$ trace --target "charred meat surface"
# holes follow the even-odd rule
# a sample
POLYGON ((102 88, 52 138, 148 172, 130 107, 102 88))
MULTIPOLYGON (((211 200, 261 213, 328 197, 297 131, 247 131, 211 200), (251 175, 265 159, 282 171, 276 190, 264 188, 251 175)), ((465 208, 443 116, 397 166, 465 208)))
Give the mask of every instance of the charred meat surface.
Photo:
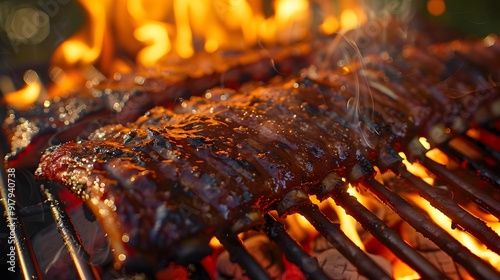
POLYGON ((113 220, 116 227, 129 237, 128 246, 137 249, 146 255, 169 256, 169 250, 179 239, 204 231, 208 234, 215 228, 223 227, 250 212, 266 210, 288 190, 295 188, 306 188, 318 182, 327 171, 344 169, 355 163, 364 146, 351 131, 332 118, 321 93, 307 88, 294 88, 292 83, 284 87, 258 89, 247 95, 236 94, 227 90, 211 91, 211 98, 194 98, 181 104, 179 113, 160 107, 153 109, 134 123, 127 125, 107 126, 94 132, 87 141, 66 144, 52 148, 44 154, 37 175, 42 178, 59 182, 83 197, 92 206, 93 202, 106 204, 107 211, 97 213, 99 218, 113 220))
POLYGON ((472 97, 482 104, 496 97, 499 88, 487 84, 487 76, 477 69, 472 79, 462 79, 460 70, 471 66, 461 59, 459 68, 453 70, 453 64, 458 58, 447 56, 432 61, 436 67, 421 67, 422 57, 429 58, 429 53, 423 51, 418 56, 409 49, 400 56, 371 56, 344 65, 337 69, 308 68, 297 78, 277 85, 259 87, 243 92, 220 88, 207 91, 203 97, 195 97, 181 102, 174 108, 156 107, 131 124, 105 126, 91 133, 87 140, 63 144, 47 149, 35 174, 41 182, 54 181, 68 188, 82 197, 104 227, 116 254, 124 254, 119 260, 126 262, 136 257, 157 265, 159 260, 171 260, 183 241, 192 237, 206 243, 216 230, 226 229, 250 213, 268 211, 290 190, 299 188, 306 190, 315 186, 331 171, 346 177, 360 160, 367 159, 374 165, 385 165, 385 159, 395 150, 409 150, 409 143, 417 136, 427 136, 436 143, 442 140, 439 136, 446 135, 445 126, 460 131, 465 123, 472 121, 467 99, 472 97), (464 95, 452 95, 457 91, 446 86, 446 82, 455 79, 454 85, 464 95))

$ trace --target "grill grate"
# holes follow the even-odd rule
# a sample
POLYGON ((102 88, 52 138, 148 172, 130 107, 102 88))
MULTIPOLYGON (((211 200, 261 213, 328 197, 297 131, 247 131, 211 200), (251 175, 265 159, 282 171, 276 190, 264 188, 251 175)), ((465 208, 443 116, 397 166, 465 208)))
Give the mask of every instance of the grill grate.
MULTIPOLYGON (((500 272, 470 251, 457 240, 423 214, 394 191, 372 178, 372 169, 368 161, 361 160, 348 180, 365 187, 414 228, 432 241, 473 276, 478 279, 499 279, 500 272)), ((85 279, 99 279, 100 277, 73 224, 54 188, 49 186, 41 188, 45 201, 42 207, 16 207, 15 211, 6 211, 7 220, 12 226, 22 276, 26 279, 43 278, 23 223, 23 218, 37 211, 50 211, 79 277, 85 279)), ((407 243, 385 223, 347 192, 348 184, 335 174, 331 172, 313 193, 321 200, 330 197, 394 254, 411 267, 425 279, 442 279, 448 277, 407 243)), ((321 234, 358 269, 359 273, 371 278, 380 279, 387 279, 391 277, 363 251, 356 246, 340 229, 339 224, 331 222, 310 200, 307 194, 299 190, 292 190, 275 207, 279 214, 298 213, 304 215, 317 230, 321 234)), ((394 172, 417 193, 450 218, 455 224, 473 235, 493 252, 500 254, 500 237, 480 219, 475 217, 465 210, 451 197, 448 190, 433 187, 406 170, 401 164, 394 172)), ((423 157, 422 164, 454 191, 459 192, 486 211, 498 218, 500 217, 500 203, 487 192, 498 190, 497 174, 476 172, 487 180, 487 191, 480 189, 450 170, 428 158, 423 157)), ((281 249, 288 260, 297 265, 306 277, 313 279, 328 279, 327 275, 318 264, 288 233, 283 224, 268 213, 262 229, 281 249)), ((234 229, 216 233, 217 238, 228 251, 232 260, 240 264, 251 279, 270 279, 264 270, 246 249, 234 229)), ((194 261, 185 264, 191 279, 211 279, 200 262, 194 261)), ((472 160, 449 146, 449 141, 439 147, 455 160, 468 162, 461 167, 471 167, 475 173, 474 164, 469 164, 472 160)), ((460 136, 468 140, 469 144, 484 152, 495 151, 497 147, 492 147, 464 134, 460 136)), ((2 169, 2 186, 1 190, 3 205, 8 209, 6 172, 2 169)))

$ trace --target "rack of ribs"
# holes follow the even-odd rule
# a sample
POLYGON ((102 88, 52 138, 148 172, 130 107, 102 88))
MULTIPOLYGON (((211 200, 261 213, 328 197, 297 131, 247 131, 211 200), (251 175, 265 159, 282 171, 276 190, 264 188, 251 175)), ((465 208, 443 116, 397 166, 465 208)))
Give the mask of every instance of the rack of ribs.
MULTIPOLYGON (((107 233, 117 261, 121 264, 141 259, 153 266, 164 265, 187 246, 207 244, 212 236, 237 224, 259 224, 266 212, 276 208, 286 194, 297 189, 311 194, 328 174, 334 173, 354 183, 374 175, 370 165, 379 167, 383 171, 401 166, 398 151, 417 156, 415 140, 424 135, 433 145, 442 142, 446 137, 482 120, 480 116, 497 117, 498 88, 481 69, 441 44, 428 51, 409 47, 399 54, 370 55, 335 68, 309 67, 297 76, 272 85, 254 86, 239 89, 213 88, 203 95, 180 101, 172 108, 155 107, 131 123, 105 126, 94 131, 86 140, 74 141, 50 147, 43 155, 35 175, 43 185, 57 184, 65 187, 81 197, 107 233), (470 114, 471 99, 484 114, 470 114)), ((493 52, 498 60, 500 52, 493 52)))

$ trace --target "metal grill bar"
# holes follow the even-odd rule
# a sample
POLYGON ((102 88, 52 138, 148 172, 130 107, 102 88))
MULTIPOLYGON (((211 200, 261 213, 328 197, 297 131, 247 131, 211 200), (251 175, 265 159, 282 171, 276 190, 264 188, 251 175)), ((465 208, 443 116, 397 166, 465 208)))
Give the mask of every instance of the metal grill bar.
POLYGON ((246 273, 251 279, 270 279, 269 275, 266 272, 248 252, 245 248, 240 239, 235 235, 231 233, 221 233, 216 235, 217 238, 226 249, 229 253, 232 261, 239 263, 246 273))
MULTIPOLYGON (((462 246, 459 242, 433 223, 404 200, 373 179, 360 182, 367 187, 405 220, 431 240, 476 278, 481 279, 491 279, 500 277, 499 272, 462 246)), ((346 184, 338 182, 332 186, 321 186, 324 190, 319 189, 316 194, 321 199, 331 196, 342 207, 397 256, 413 268, 424 278, 447 278, 443 274, 406 243, 383 222, 346 192, 346 184)), ((282 211, 298 212, 304 215, 316 228, 324 236, 352 263, 357 267, 360 273, 381 279, 389 278, 384 271, 379 267, 363 252, 348 240, 337 224, 333 224, 309 199, 301 202, 301 196, 294 195, 291 201, 280 203, 282 211)), ((495 253, 500 253, 499 236, 482 221, 472 216, 446 195, 402 168, 399 173, 401 177, 412 185, 420 195, 473 235, 495 253)), ((100 279, 89 255, 85 250, 77 233, 53 188, 42 186, 42 190, 47 200, 45 204, 16 210, 20 218, 40 209, 50 209, 79 277, 83 279, 100 279)), ((298 265, 303 273, 313 279, 322 279, 326 276, 320 267, 313 265, 314 261, 288 234, 282 225, 267 213, 267 234, 281 247, 286 257, 298 265)), ((474 201, 494 215, 500 211, 499 202, 478 190, 444 167, 426 158, 423 165, 446 182, 473 198, 474 201)), ((230 253, 233 259, 241 265, 252 279, 267 279, 268 275, 248 253, 238 238, 233 234, 222 234, 217 237, 230 253)), ((12 220, 15 230, 17 251, 24 278, 29 279, 42 278, 29 240, 20 220, 12 220)), ((208 279, 206 272, 199 263, 187 266, 191 279, 208 279)), ((1 194, 3 198, 7 197, 5 170, 1 170, 2 180, 1 194)), ((2 199, 4 207, 8 207, 6 199, 2 199)), ((363 175, 366 170, 360 170, 358 174, 363 175)), ((13 219, 8 214, 6 219, 13 219)))
POLYGON ((447 185, 459 191, 487 211, 493 215, 500 219, 500 203, 494 199, 489 195, 465 181, 452 172, 448 170, 445 166, 439 164, 428 158, 426 158, 420 163, 430 171, 446 182, 447 185))
MULTIPOLYGON (((1 184, 0 191, 0 199, 4 207, 8 225, 10 225, 9 232, 13 235, 18 261, 22 274, 25 279, 41 279, 41 273, 29 238, 22 222, 19 218, 19 211, 16 206, 13 210, 8 206, 13 205, 17 205, 17 201, 16 197, 8 198, 8 180, 3 164, 0 173, 1 178, 0 183, 1 184), (10 203, 9 199, 11 199, 13 203, 10 203)), ((3 154, 0 150, 0 158, 3 158, 3 154)))
MULTIPOLYGON (((443 274, 403 241, 372 213, 363 206, 345 191, 346 185, 342 183, 337 185, 337 189, 330 187, 325 191, 318 190, 318 197, 331 195, 337 203, 342 207, 394 253, 418 272, 423 278, 447 278, 443 274)), ((481 279, 491 279, 500 276, 496 270, 471 253, 450 236, 428 225, 430 221, 409 205, 402 203, 403 199, 372 179, 368 179, 364 184, 406 220, 410 217, 417 216, 417 222, 408 222, 433 241, 473 275, 481 279)), ((336 247, 340 246, 339 251, 345 256, 358 268, 360 273, 382 279, 389 277, 361 251, 357 252, 355 245, 345 247, 344 242, 350 242, 337 225, 332 223, 310 202, 299 201, 301 196, 293 195, 296 200, 280 205, 302 214, 336 247)), ((481 221, 473 217, 463 217, 463 210, 453 201, 440 194, 435 193, 435 189, 405 170, 401 170, 401 176, 415 186, 421 195, 448 216, 469 231, 491 249, 498 253, 497 235, 481 221)), ((50 209, 63 238, 79 276, 86 279, 99 279, 97 272, 79 239, 78 235, 53 188, 42 186, 43 191, 50 205, 50 209)), ((297 264, 306 275, 309 273, 311 279, 323 279, 324 273, 319 267, 305 265, 314 263, 306 260, 314 260, 303 251, 298 244, 289 237, 283 226, 268 214, 266 218, 268 235, 282 248, 286 256, 293 262, 297 264)), ((245 270, 252 279, 264 279, 268 277, 266 273, 249 254, 236 236, 227 234, 222 234, 217 237, 235 259, 245 270)), ((28 263, 23 264, 23 271, 25 278, 41 277, 37 264, 28 257, 28 263)), ((194 270, 190 270, 188 265, 191 277, 198 279, 205 279, 206 273, 198 273, 199 267, 194 270)), ((21 250, 19 255, 33 252, 28 239, 18 239, 28 241, 21 250)), ((2 186, 2 195, 6 196, 4 186, 2 186)), ((281 211, 287 210, 282 207, 281 211)))
POLYGON ((487 145, 478 140, 473 138, 466 134, 465 134, 461 136, 474 145, 487 153, 487 154, 492 156, 495 160, 500 161, 500 152, 499 152, 487 145))
POLYGON ((493 126, 494 122, 490 124, 489 124, 483 128, 485 129, 485 130, 493 134, 493 135, 500 136, 500 130, 498 130, 494 125, 493 126))
POLYGON ((478 279, 496 279, 500 278, 500 273, 491 266, 475 255, 445 231, 422 214, 410 204, 402 198, 372 178, 361 181, 361 184, 366 187, 381 200, 385 203, 403 219, 406 221, 418 231, 423 233, 426 237, 430 239, 438 246, 452 257, 455 261, 463 266, 470 274, 478 279))
POLYGON ((376 279, 391 279, 391 277, 346 236, 341 230, 339 224, 331 222, 323 213, 319 211, 318 206, 312 203, 305 193, 299 190, 292 190, 286 194, 278 206, 278 214, 286 213, 290 211, 299 213, 305 217, 327 241, 331 244, 358 269, 359 274, 376 279))
POLYGON ((329 279, 324 272, 319 266, 317 260, 309 256, 302 248, 286 231, 282 224, 269 214, 265 216, 266 224, 265 230, 268 236, 275 242, 276 242, 288 259, 299 267, 309 279, 320 280, 329 279))
POLYGON ((463 209, 456 203, 452 200, 446 197, 446 191, 432 187, 422 180, 404 169, 401 169, 401 176, 413 185, 421 196, 431 203, 431 205, 438 209, 451 219, 455 223, 459 225, 464 229, 472 234, 491 250, 499 254, 500 254, 500 243, 497 241, 500 237, 489 227, 482 221, 476 218, 468 212, 463 209))
POLYGON ((62 237, 66 248, 71 258, 77 272, 81 279, 100 279, 100 277, 92 263, 90 256, 85 249, 77 232, 66 211, 62 209, 60 200, 53 188, 49 186, 47 187, 42 184, 41 187, 42 191, 46 198, 48 203, 50 203, 50 209, 58 230, 62 237))
MULTIPOLYGON (((16 206, 14 212, 6 211, 7 222, 12 225, 18 259, 24 279, 38 279, 42 277, 31 243, 22 221, 26 216, 38 211, 49 208, 78 274, 81 279, 100 279, 90 255, 86 252, 77 232, 55 191, 51 186, 42 186, 42 190, 47 200, 45 204, 20 209, 16 206)), ((361 180, 362 185, 367 187, 405 220, 437 245, 478 279, 500 279, 500 273, 471 252, 438 226, 433 223, 404 200, 373 179, 361 180)), ((324 193, 325 197, 331 195, 337 203, 341 206, 396 255, 408 264, 424 278, 447 278, 443 274, 407 244, 384 223, 345 191, 346 185, 342 184, 324 193)), ((330 242, 352 263, 357 267, 360 273, 376 279, 389 279, 388 275, 362 251, 350 241, 340 229, 338 224, 332 223, 308 198, 304 201, 296 200, 289 206, 296 207, 291 211, 303 214, 316 228, 330 242)), ((472 216, 455 202, 442 193, 405 170, 400 170, 401 177, 413 185, 420 195, 462 227, 468 231, 495 253, 500 253, 499 236, 482 221, 472 216)), ((282 225, 271 216, 266 214, 267 233, 281 248, 287 257, 312 279, 325 279, 326 275, 313 259, 290 237, 282 225)), ((423 165, 453 188, 463 193, 477 204, 498 218, 500 214, 500 202, 466 182, 445 167, 425 157, 423 165)), ((233 259, 241 265, 252 279, 270 279, 264 269, 252 258, 235 234, 220 234, 216 236, 230 253, 233 259)), ((494 171, 477 164, 446 144, 440 148, 450 156, 462 161, 467 160, 472 168, 481 172, 489 171, 481 174, 498 184, 500 179, 494 171)), ((186 265, 192 279, 210 279, 201 264, 196 262, 186 265)), ((499 153, 491 147, 465 134, 460 136, 485 151, 498 161, 499 153)), ((1 179, 0 195, 4 208, 9 209, 6 172, 3 168, 0 173, 1 179)), ((484 128, 490 133, 500 135, 497 128, 491 126, 484 128)))
POLYGON ((369 257, 346 236, 340 229, 340 225, 332 223, 325 215, 320 212, 317 206, 311 203, 312 204, 301 206, 301 207, 299 212, 306 217, 306 218, 316 229, 319 233, 325 237, 327 241, 331 243, 335 248, 355 266, 360 274, 375 279, 391 279, 391 277, 383 270, 369 257))
POLYGON ((500 185, 500 177, 487 165, 476 161, 470 158, 453 148, 448 145, 440 145, 440 150, 444 152, 448 156, 461 164, 466 166, 473 171, 482 176, 490 180, 495 184, 500 185))

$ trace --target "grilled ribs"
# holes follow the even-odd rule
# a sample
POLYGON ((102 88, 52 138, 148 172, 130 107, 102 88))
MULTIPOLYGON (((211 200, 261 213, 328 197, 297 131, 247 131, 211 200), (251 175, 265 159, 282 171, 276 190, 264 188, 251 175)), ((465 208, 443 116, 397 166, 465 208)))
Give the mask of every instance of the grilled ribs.
MULTIPOLYGON (((448 134, 463 129, 468 122, 481 120, 471 118, 470 108, 471 98, 479 105, 495 99, 499 89, 488 82, 488 76, 472 65, 444 51, 431 53, 408 47, 402 54, 369 56, 334 69, 312 67, 303 71, 299 77, 276 84, 237 91, 223 88, 211 89, 202 96, 183 101, 173 108, 155 107, 133 123, 104 126, 91 133, 87 140, 63 144, 49 148, 44 154, 35 175, 44 184, 48 181, 60 183, 82 197, 107 232, 116 257, 122 254, 127 258, 118 257, 116 262, 145 260, 153 266, 175 259, 174 252, 182 251, 186 243, 206 244, 213 233, 249 218, 249 213, 263 213, 273 208, 286 192, 298 188, 306 190, 315 187, 331 170, 347 178, 359 160, 367 159, 374 165, 390 168, 390 164, 401 164, 395 152, 402 150, 411 154, 411 143, 417 136, 425 136, 437 144, 448 134)), ((485 106, 485 114, 497 114, 496 108, 485 106)))
POLYGON ((185 61, 180 60, 163 62, 153 69, 137 69, 132 73, 115 75, 111 78, 91 87, 77 90, 65 96, 59 96, 38 102, 23 110, 10 108, 2 127, 10 146, 10 152, 6 157, 6 164, 10 167, 36 167, 43 150, 49 146, 64 142, 86 138, 90 132, 105 124, 125 124, 136 119, 153 106, 168 106, 176 99, 202 94, 206 89, 221 85, 235 89, 239 84, 249 81, 266 81, 279 73, 286 75, 297 72, 303 67, 311 63, 314 57, 311 53, 311 45, 302 43, 285 48, 260 50, 253 49, 245 52, 233 53, 202 54, 185 61))
MULTIPOLYGON (((21 167, 34 168, 38 163, 41 154, 48 146, 72 140, 85 139, 91 131, 104 124, 125 124, 135 119, 154 106, 170 106, 174 100, 200 94, 206 89, 221 85, 234 89, 246 81, 267 81, 277 75, 296 75, 299 70, 309 65, 324 62, 326 57, 328 63, 342 60, 356 52, 345 39, 340 45, 333 45, 334 49, 343 49, 332 52, 330 47, 331 37, 317 39, 313 42, 299 43, 287 47, 277 46, 234 53, 230 52, 215 53, 209 56, 201 54, 187 60, 166 58, 153 68, 137 69, 130 73, 118 73, 104 80, 88 89, 78 89, 64 96, 40 100, 25 110, 9 109, 2 125, 10 150, 5 159, 6 164, 10 167, 21 167)), ((344 36, 350 40, 358 38, 370 39, 363 42, 363 54, 377 54, 384 50, 397 53, 407 42, 407 37, 417 38, 413 44, 421 49, 427 47, 431 38, 417 28, 404 36, 399 32, 398 22, 391 22, 383 36, 372 37, 373 26, 367 25, 354 30, 344 36), (388 46, 385 41, 392 42, 388 46)), ((450 44, 435 45, 445 55, 458 53, 476 63, 484 64, 484 61, 495 57, 494 51, 498 51, 497 43, 488 48, 465 43, 462 50, 449 49, 450 44)), ((388 23, 375 22, 379 27, 388 23)), ((488 71, 498 74, 494 67, 488 71)), ((438 35, 443 37, 443 31, 438 35)))
POLYGON ((294 89, 292 84, 285 88, 260 89, 245 96, 227 92, 212 93, 210 100, 195 98, 183 104, 191 111, 184 113, 178 113, 159 107, 150 111, 136 122, 127 126, 120 125, 103 127, 94 132, 86 142, 65 144, 51 149, 43 156, 37 173, 37 177, 55 181, 67 186, 87 200, 89 206, 102 222, 107 233, 120 239, 124 234, 130 238, 125 247, 134 248, 147 258, 171 257, 180 239, 202 233, 211 234, 214 228, 220 228, 235 222, 247 213, 268 209, 285 192, 293 188, 306 188, 316 183, 330 170, 344 169, 355 163, 358 155, 365 152, 357 151, 363 144, 351 137, 353 133, 330 116, 322 95, 308 89, 294 89))

